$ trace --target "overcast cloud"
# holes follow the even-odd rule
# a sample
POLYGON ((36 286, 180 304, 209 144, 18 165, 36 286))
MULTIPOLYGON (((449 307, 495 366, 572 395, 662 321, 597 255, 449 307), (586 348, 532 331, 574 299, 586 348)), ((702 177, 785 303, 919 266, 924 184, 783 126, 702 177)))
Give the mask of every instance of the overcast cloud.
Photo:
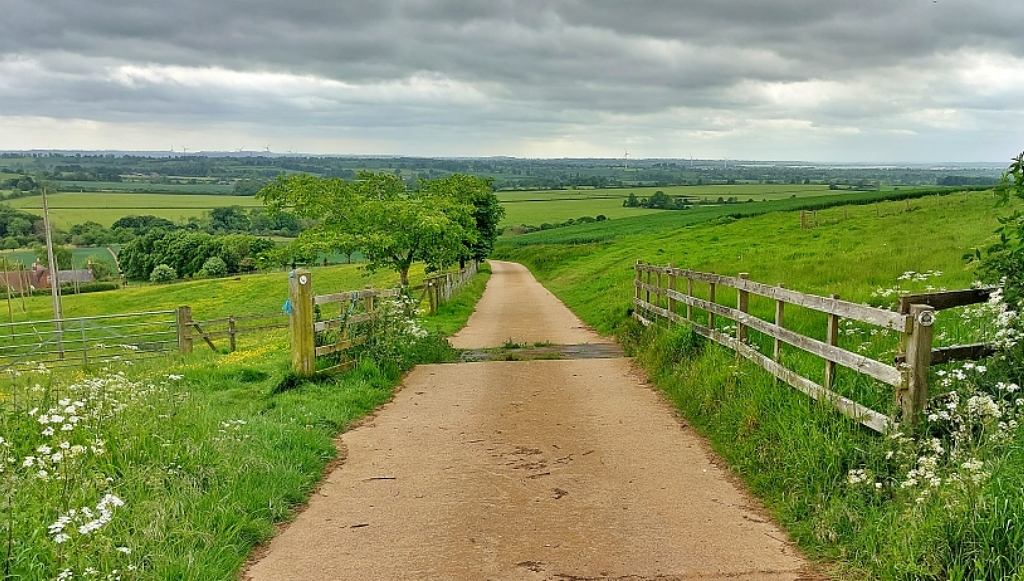
POLYGON ((518 0, 272 0, 4 0, 0 5, 0 149, 39 149, 254 150, 445 156, 606 157, 681 157, 832 161, 1004 161, 1024 147, 1024 3, 986 0, 639 0, 627 1, 518 0))

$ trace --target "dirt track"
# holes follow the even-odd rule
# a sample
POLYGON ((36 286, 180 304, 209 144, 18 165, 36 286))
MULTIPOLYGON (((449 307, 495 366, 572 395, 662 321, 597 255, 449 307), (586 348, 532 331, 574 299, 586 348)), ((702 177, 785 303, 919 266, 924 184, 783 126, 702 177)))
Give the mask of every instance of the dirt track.
MULTIPOLYGON (((714 461, 703 442, 678 419, 659 394, 648 388, 626 359, 549 360, 420 366, 406 378, 402 391, 370 421, 342 436, 349 459, 331 474, 306 511, 272 542, 264 557, 246 572, 252 580, 395 580, 402 579, 477 580, 696 579, 791 580, 806 577, 806 564, 777 529, 714 461)), ((461 347, 488 347, 511 341, 572 343, 603 342, 517 264, 494 262, 491 282, 470 323, 452 342, 461 347)))

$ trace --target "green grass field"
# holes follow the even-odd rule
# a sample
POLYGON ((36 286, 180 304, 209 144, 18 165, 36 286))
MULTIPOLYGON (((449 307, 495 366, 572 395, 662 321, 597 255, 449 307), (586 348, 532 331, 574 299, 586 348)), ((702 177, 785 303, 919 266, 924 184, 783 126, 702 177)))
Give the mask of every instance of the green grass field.
MULTIPOLYGON (((123 216, 148 214, 177 221, 193 217, 200 217, 211 208, 236 205, 247 207, 262 206, 260 202, 252 197, 234 196, 166 194, 152 193, 62 192, 48 195, 48 202, 53 220, 57 227, 67 229, 73 224, 94 221, 107 227, 123 216)), ((13 207, 40 214, 42 210, 41 196, 14 199, 8 202, 13 207)))
MULTIPOLYGON (((1006 445, 979 441, 957 459, 940 461, 941 486, 907 485, 900 484, 930 444, 928 437, 901 443, 874 434, 779 382, 757 367, 684 330, 639 333, 629 321, 635 260, 731 275, 748 271, 751 279, 820 295, 839 294, 843 299, 888 307, 894 299, 872 295, 900 284, 906 290, 968 287, 976 277, 961 255, 992 240, 999 214, 989 193, 971 193, 819 210, 817 227, 801 229, 799 212, 776 212, 737 218, 726 216, 698 223, 679 223, 663 214, 520 236, 500 241, 496 255, 524 263, 585 321, 605 333, 616 331, 632 346, 655 382, 767 505, 806 553, 842 579, 1019 579, 1024 566, 1024 471, 1021 467, 1024 433, 1017 428, 1006 445), (967 456, 981 463, 989 477, 976 486, 960 486, 957 479, 967 456), (880 479, 878 489, 849 482, 850 472, 859 468, 880 479), (917 284, 896 280, 906 271, 943 273, 917 284)), ((893 410, 893 391, 841 367, 836 390, 886 413, 893 410)), ((984 323, 964 321, 959 311, 939 314, 938 344, 962 343, 985 331, 984 323)), ((867 344, 876 358, 891 360, 895 338, 877 337, 855 329, 839 343, 852 351, 867 344)), ((805 310, 786 308, 786 328, 823 339, 826 318, 805 310)), ((783 360, 812 379, 821 381, 823 360, 786 349, 783 360)), ((752 299, 751 311, 765 320, 773 317, 771 300, 752 299)), ((736 295, 719 291, 718 302, 732 304, 736 295)), ((950 449, 952 438, 935 429, 943 446, 950 449)))
MULTIPOLYGON (((196 319, 210 319, 236 315, 277 313, 287 298, 288 273, 281 271, 209 280, 183 281, 161 285, 133 282, 122 290, 63 296, 63 309, 66 318, 174 309, 181 305, 192 306, 196 319)), ((396 274, 385 271, 369 274, 362 265, 353 264, 311 268, 314 288, 318 295, 369 286, 383 288, 395 285, 398 279, 396 274)), ((49 296, 26 297, 24 307, 20 298, 14 297, 14 321, 43 320, 51 317, 51 305, 49 296)), ((422 279, 423 272, 421 267, 410 272, 411 281, 414 286, 422 279)), ((8 317, 5 308, 1 310, 0 321, 7 322, 8 317)))
POLYGON ((839 194, 848 192, 829 190, 827 185, 779 184, 736 184, 734 185, 719 185, 605 188, 584 188, 572 190, 504 191, 497 192, 498 198, 504 202, 535 201, 557 199, 580 199, 613 198, 621 200, 628 197, 631 192, 640 197, 649 197, 659 190, 670 196, 684 196, 690 198, 701 198, 712 202, 719 197, 727 199, 734 196, 743 201, 750 199, 757 201, 765 199, 769 200, 834 193, 839 194))
POLYGON ((138 193, 165 193, 188 194, 229 194, 234 190, 232 185, 212 183, 208 180, 203 178, 198 178, 195 184, 183 183, 161 184, 144 181, 103 182, 91 181, 58 181, 58 189, 83 190, 87 192, 115 192, 138 193))
POLYGON ((588 199, 570 200, 554 199, 547 201, 503 202, 506 214, 500 225, 504 227, 523 224, 537 226, 546 223, 552 224, 586 216, 593 218, 599 215, 604 215, 610 219, 639 216, 665 211, 642 208, 633 208, 623 207, 621 199, 586 198, 588 199))
POLYGON ((500 191, 496 193, 506 210, 506 216, 500 225, 507 226, 524 224, 538 226, 544 223, 556 223, 585 216, 595 217, 601 213, 610 219, 645 215, 662 211, 643 208, 626 208, 621 203, 632 193, 639 197, 648 197, 658 191, 662 191, 671 196, 684 196, 714 202, 720 197, 726 200, 733 196, 745 203, 749 198, 756 201, 788 199, 793 196, 800 197, 850 193, 841 191, 830 192, 825 185, 782 185, 740 184, 717 186, 685 186, 560 190, 520 191, 500 191))

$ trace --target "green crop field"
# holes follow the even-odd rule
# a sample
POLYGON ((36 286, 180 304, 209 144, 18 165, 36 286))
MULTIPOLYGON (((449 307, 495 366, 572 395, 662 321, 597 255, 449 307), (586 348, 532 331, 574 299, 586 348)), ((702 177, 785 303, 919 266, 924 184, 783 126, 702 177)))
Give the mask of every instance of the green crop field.
MULTIPOLYGON (((108 261, 112 259, 106 247, 84 247, 82 248, 71 248, 72 256, 76 267, 80 268, 88 262, 91 257, 96 257, 108 261)), ((24 266, 30 266, 36 259, 34 250, 30 249, 20 249, 18 250, 0 250, 0 257, 9 259, 12 263, 19 263, 24 266)), ((120 250, 120 245, 111 245, 111 249, 116 253, 120 250)))
POLYGON ((627 198, 631 192, 640 197, 648 197, 660 190, 670 196, 684 196, 690 198, 700 198, 711 201, 721 198, 738 197, 742 202, 752 198, 757 201, 768 200, 833 193, 839 194, 847 193, 841 190, 830 191, 827 185, 817 184, 737 184, 729 185, 674 186, 656 187, 588 188, 557 190, 517 191, 497 191, 498 198, 506 202, 560 199, 627 198))
POLYGON ((555 199, 544 201, 502 202, 507 213, 501 223, 503 227, 523 224, 537 226, 546 223, 556 223, 587 216, 594 218, 599 215, 604 215, 610 219, 637 216, 666 211, 654 209, 622 207, 622 199, 585 198, 577 200, 567 200, 555 199))
POLYGON ((59 181, 58 185, 60 189, 81 190, 88 192, 118 192, 141 193, 211 194, 230 194, 233 190, 233 185, 212 183, 204 178, 199 178, 195 184, 185 183, 162 184, 145 181, 102 182, 92 181, 59 181))
MULTIPOLYGON (((649 197, 659 190, 673 197, 681 196, 710 203, 731 198, 742 204, 810 198, 839 197, 855 198, 872 192, 854 192, 846 190, 829 190, 827 185, 779 184, 738 184, 731 185, 687 186, 527 191, 500 191, 496 193, 506 210, 506 216, 501 225, 508 226, 523 224, 537 226, 546 223, 555 223, 586 216, 595 217, 600 213, 610 219, 638 216, 663 211, 623 207, 622 202, 633 192, 638 198, 649 197)), ((903 192, 912 192, 915 188, 903 188, 903 192)))
MULTIPOLYGON (((754 280, 825 296, 835 293, 848 300, 890 308, 899 292, 967 288, 976 277, 962 255, 993 240, 998 216, 1013 209, 996 210, 992 194, 980 192, 819 209, 816 222, 803 229, 799 212, 772 212, 735 217, 669 213, 570 227, 500 240, 496 255, 527 264, 549 288, 587 322, 603 332, 618 332, 656 383, 765 503, 807 554, 843 579, 1017 579, 1024 565, 1024 432, 1016 427, 1024 413, 1020 402, 1001 400, 1004 423, 997 425, 962 415, 956 422, 971 422, 978 434, 1002 433, 998 438, 965 439, 929 419, 926 427, 896 439, 878 436, 779 382, 763 370, 684 329, 639 331, 629 318, 636 260, 731 275, 747 271, 754 280), (937 465, 916 474, 920 457, 937 465), (985 472, 977 477, 966 475, 968 466, 985 472), (925 274, 907 278, 907 271, 925 274)), ((991 336, 990 320, 962 309, 939 313, 936 344, 959 344, 991 336)), ((841 367, 835 390, 886 413, 893 411, 893 390, 841 367)), ((895 351, 895 338, 843 323, 840 346, 890 361, 895 351)), ((802 309, 786 308, 786 327, 823 340, 825 317, 802 309)), ((823 360, 786 348, 784 362, 820 382, 823 360)), ((935 372, 967 375, 969 382, 952 385, 971 395, 984 383, 983 371, 953 363, 935 372)), ((751 298, 751 313, 771 321, 773 301, 751 298)), ((736 293, 718 292, 717 302, 735 305, 736 293)), ((942 393, 939 375, 932 374, 933 397, 942 393)), ((770 350, 762 335, 752 333, 752 341, 770 350)), ((698 296, 706 296, 706 285, 697 289, 698 296)), ((998 359, 987 364, 998 370, 998 359)))
MULTIPOLYGON (((235 205, 250 207, 263 205, 253 197, 207 195, 191 195, 151 193, 62 192, 47 196, 52 218, 56 226, 65 229, 76 223, 94 221, 108 227, 118 219, 127 215, 149 214, 177 221, 193 217, 200 217, 211 208, 235 205)), ((14 199, 8 202, 11 206, 36 213, 42 213, 42 199, 38 196, 14 199)))

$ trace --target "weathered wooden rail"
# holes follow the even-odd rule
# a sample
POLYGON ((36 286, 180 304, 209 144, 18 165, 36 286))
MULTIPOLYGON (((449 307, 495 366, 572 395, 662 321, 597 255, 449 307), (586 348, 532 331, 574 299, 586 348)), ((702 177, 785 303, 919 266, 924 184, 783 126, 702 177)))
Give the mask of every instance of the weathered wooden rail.
POLYGON ((837 296, 823 297, 751 281, 745 273, 732 277, 666 266, 650 265, 637 261, 635 282, 634 317, 646 326, 658 317, 690 326, 696 333, 730 348, 793 387, 816 399, 830 402, 842 413, 880 433, 889 432, 895 424, 894 419, 832 391, 838 364, 894 387, 896 400, 904 421, 915 421, 928 402, 928 370, 931 365, 957 360, 978 358, 992 352, 990 346, 983 344, 932 349, 935 311, 987 301, 993 289, 978 289, 906 296, 901 300, 899 313, 841 300, 837 296), (890 365, 841 348, 838 344, 840 319, 848 319, 902 333, 903 353, 890 365), (785 307, 788 303, 828 315, 825 342, 785 329, 785 307), (781 344, 788 344, 825 360, 824 381, 820 384, 783 365, 781 355, 781 344), (775 300, 775 321, 767 321, 749 314, 749 298, 751 294, 775 300), (773 339, 773 352, 771 358, 748 344, 750 328, 773 339), (717 303, 715 297, 718 286, 736 289, 737 303, 735 308, 717 303), (736 322, 735 335, 727 335, 716 328, 716 316, 736 322), (694 296, 694 283, 707 284, 707 300, 694 296), (706 312, 706 325, 699 322, 695 308, 706 312), (685 290, 678 289, 680 280, 685 281, 685 290), (685 313, 679 313, 679 304, 685 305, 685 313))
POLYGON ((361 324, 371 322, 380 315, 376 299, 400 296, 402 289, 367 289, 320 295, 314 295, 312 276, 308 270, 300 269, 290 273, 289 286, 289 301, 292 366, 295 373, 301 376, 311 376, 318 372, 338 371, 350 368, 356 363, 352 360, 342 361, 324 369, 317 370, 317 357, 337 356, 354 347, 365 343, 367 336, 355 334, 361 324), (327 305, 338 305, 338 315, 323 319, 323 307, 327 305), (334 340, 326 341, 326 331, 335 331, 329 335, 334 340))
POLYGON ((177 311, 177 323, 179 352, 183 354, 191 353, 196 338, 201 338, 215 353, 219 350, 213 339, 228 338, 228 352, 234 352, 237 347, 237 339, 238 335, 288 328, 287 314, 283 312, 236 316, 200 321, 193 320, 192 309, 188 306, 180 306, 177 311))
POLYGON ((429 314, 436 314, 439 306, 453 297, 478 271, 478 263, 474 261, 467 266, 455 272, 428 275, 424 279, 424 293, 429 299, 429 314))
MULTIPOLYGON (((319 372, 344 371, 355 365, 353 360, 341 360, 323 369, 317 369, 317 357, 336 357, 367 341, 370 323, 380 316, 379 299, 395 299, 406 293, 402 288, 378 289, 371 288, 321 295, 314 295, 311 273, 306 270, 297 270, 290 274, 289 287, 290 328, 292 348, 292 367, 297 375, 309 376, 319 372), (338 314, 328 316, 324 310, 337 305, 338 314)), ((438 305, 448 300, 477 273, 478 264, 474 262, 466 268, 453 273, 443 273, 426 277, 422 286, 407 289, 411 291, 423 290, 419 301, 411 300, 414 305, 429 297, 431 314, 436 314, 438 305)))

